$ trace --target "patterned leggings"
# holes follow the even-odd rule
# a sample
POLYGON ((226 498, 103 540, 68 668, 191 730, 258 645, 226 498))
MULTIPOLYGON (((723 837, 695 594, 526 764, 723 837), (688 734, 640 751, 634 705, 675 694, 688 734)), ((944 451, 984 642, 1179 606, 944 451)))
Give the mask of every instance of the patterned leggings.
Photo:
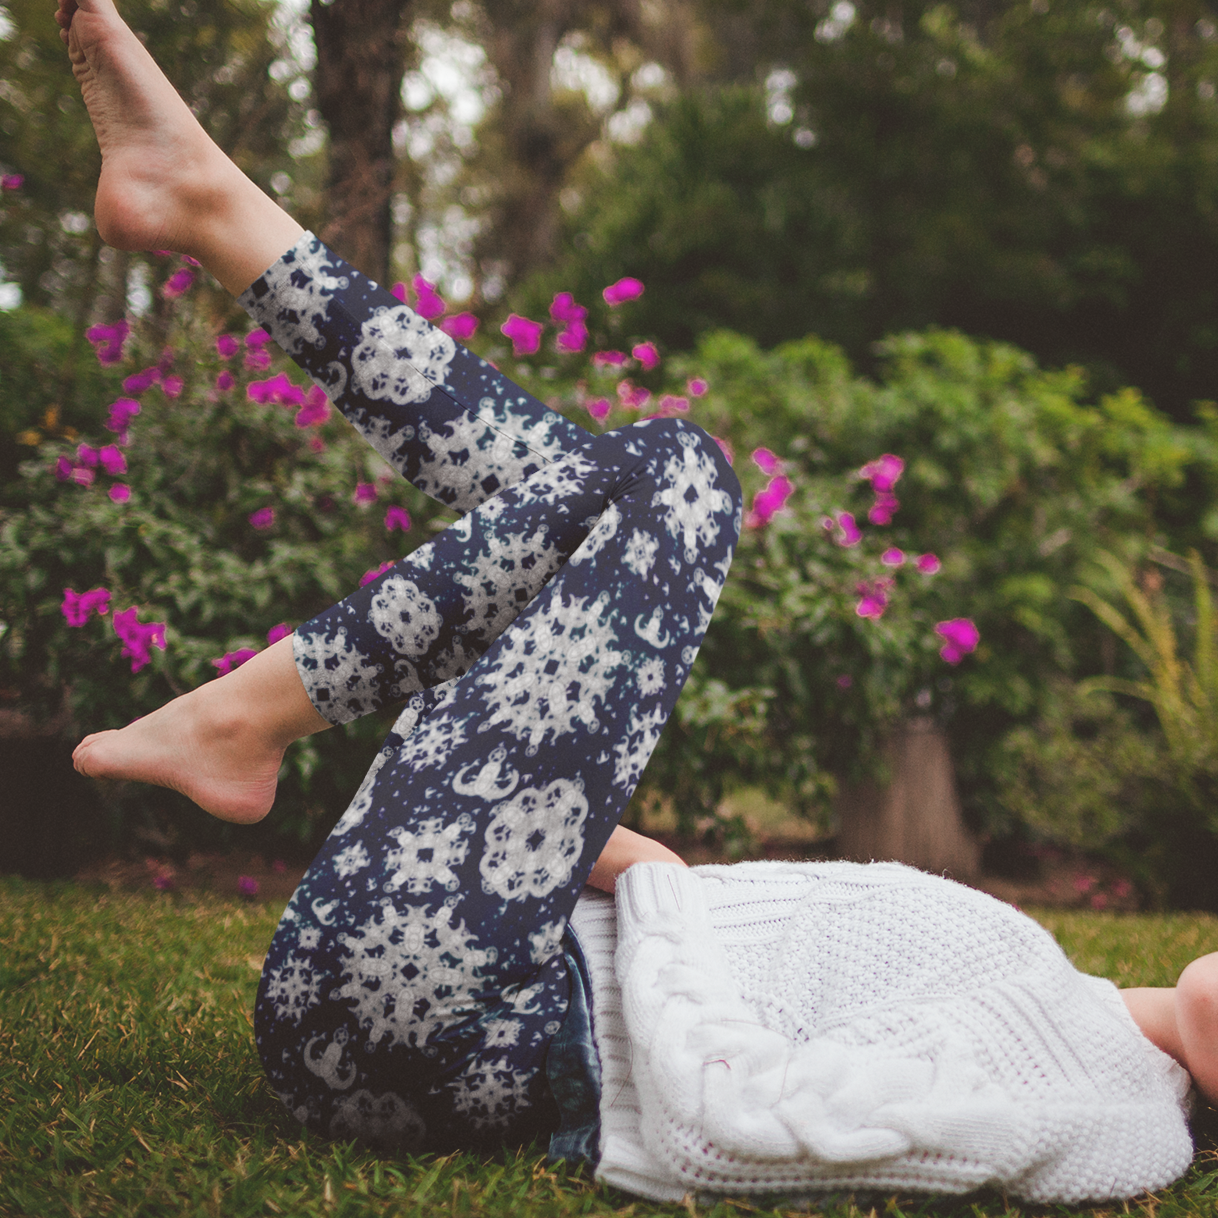
POLYGON ((555 1118, 545 1079, 546 1051, 566 1012, 569 986, 562 936, 577 897, 630 797, 689 671, 726 576, 740 523, 739 485, 715 442, 684 420, 653 420, 595 437, 550 411, 307 235, 240 298, 247 310, 321 386, 379 453, 420 489, 466 513, 457 523, 293 635, 297 669, 317 710, 335 724, 393 703, 406 704, 357 794, 294 894, 270 946, 256 1006, 256 1039, 271 1083, 297 1118, 323 1133, 392 1147, 443 1150, 527 1139, 551 1131, 555 1118))

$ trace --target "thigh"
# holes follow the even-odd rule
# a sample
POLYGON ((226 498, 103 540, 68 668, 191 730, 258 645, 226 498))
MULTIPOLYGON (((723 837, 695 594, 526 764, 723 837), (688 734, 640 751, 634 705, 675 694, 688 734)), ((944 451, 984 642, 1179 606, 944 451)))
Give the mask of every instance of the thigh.
POLYGON ((554 476, 543 471, 510 492, 517 503, 533 502, 588 523, 585 539, 554 578, 460 679, 422 695, 410 706, 289 907, 268 958, 258 1009, 259 1045, 272 1080, 301 1117, 329 1133, 383 1136, 394 1129, 434 1148, 532 1136, 550 1120, 543 1070, 546 1049, 566 1010, 567 980, 559 943, 574 902, 632 793, 689 670, 728 568, 739 520, 739 489, 716 444, 697 429, 678 421, 657 421, 601 437, 588 447, 584 466, 554 476))

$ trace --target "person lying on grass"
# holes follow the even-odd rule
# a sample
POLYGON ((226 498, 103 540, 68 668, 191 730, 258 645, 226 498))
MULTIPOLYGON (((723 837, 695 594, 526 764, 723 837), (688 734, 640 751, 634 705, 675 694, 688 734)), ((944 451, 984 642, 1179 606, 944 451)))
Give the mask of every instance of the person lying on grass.
POLYGON ((792 1195, 853 1186, 958 1192, 989 1183, 1038 1201, 1128 1197, 1176 1178, 1192 1157, 1183 1104, 1189 1078, 1206 1097, 1218 1096, 1218 954, 1191 963, 1175 988, 1125 991, 1075 972, 1047 933, 1012 908, 949 881, 890 864, 755 864, 688 870, 673 852, 617 825, 691 666, 727 573, 742 514, 738 483, 717 444, 688 421, 655 418, 594 437, 551 411, 325 248, 246 178, 209 138, 109 0, 60 0, 56 16, 103 154, 94 215, 102 238, 122 250, 171 249, 195 257, 317 382, 381 455, 417 487, 463 514, 454 526, 245 664, 121 730, 88 735, 74 754, 82 774, 170 786, 222 819, 250 824, 271 810, 283 752, 292 741, 392 704, 403 708, 370 771, 289 904, 267 954, 256 1006, 255 1033, 270 1084, 300 1121, 324 1134, 398 1150, 472 1148, 549 1137, 553 1154, 590 1161, 600 1178, 660 1200, 693 1191, 792 1195))

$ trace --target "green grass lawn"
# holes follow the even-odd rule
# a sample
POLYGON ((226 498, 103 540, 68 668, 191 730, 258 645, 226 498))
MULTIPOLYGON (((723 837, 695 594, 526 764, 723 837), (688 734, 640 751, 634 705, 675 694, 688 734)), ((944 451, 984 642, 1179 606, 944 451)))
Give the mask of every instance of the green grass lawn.
MULTIPOLYGON (((188 1215, 604 1215, 784 1213, 728 1202, 708 1207, 650 1205, 545 1164, 542 1148, 485 1157, 390 1159, 308 1135, 286 1114, 263 1080, 249 1021, 261 960, 277 920, 279 909, 212 897, 120 893, 66 883, 42 884, 0 877, 0 1214, 38 1216, 111 1214, 188 1215)), ((1126 984, 1169 984, 1189 958, 1218 947, 1218 919, 1183 915, 1112 915, 1054 912, 1039 915, 1081 967, 1126 984)), ((1212 1133, 1205 1130, 1192 1172, 1178 1185, 1149 1199, 1082 1212, 1149 1215, 1218 1214, 1218 1162, 1212 1133)), ((993 1194, 955 1202, 905 1198, 826 1206, 831 1215, 1058 1213, 1057 1209, 1011 1207, 993 1194)))

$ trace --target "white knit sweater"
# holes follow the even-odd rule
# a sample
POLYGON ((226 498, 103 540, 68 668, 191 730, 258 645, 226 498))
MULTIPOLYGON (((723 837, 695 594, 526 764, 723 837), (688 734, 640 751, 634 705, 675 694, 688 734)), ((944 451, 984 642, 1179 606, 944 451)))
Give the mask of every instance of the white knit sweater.
POLYGON ((1184 1113, 1188 1074, 1141 1035, 1112 983, 1076 972, 1047 931, 1009 906, 961 885, 897 865, 751 863, 689 870, 670 864, 636 864, 620 879, 615 900, 588 891, 570 922, 590 967, 595 1041, 602 1068, 600 1179, 653 1200, 680 1200, 686 1193, 806 1195, 841 1189, 897 1189, 955 1193, 990 1184, 1032 1201, 1078 1202, 1130 1196, 1167 1185, 1190 1166, 1192 1147, 1184 1113))

